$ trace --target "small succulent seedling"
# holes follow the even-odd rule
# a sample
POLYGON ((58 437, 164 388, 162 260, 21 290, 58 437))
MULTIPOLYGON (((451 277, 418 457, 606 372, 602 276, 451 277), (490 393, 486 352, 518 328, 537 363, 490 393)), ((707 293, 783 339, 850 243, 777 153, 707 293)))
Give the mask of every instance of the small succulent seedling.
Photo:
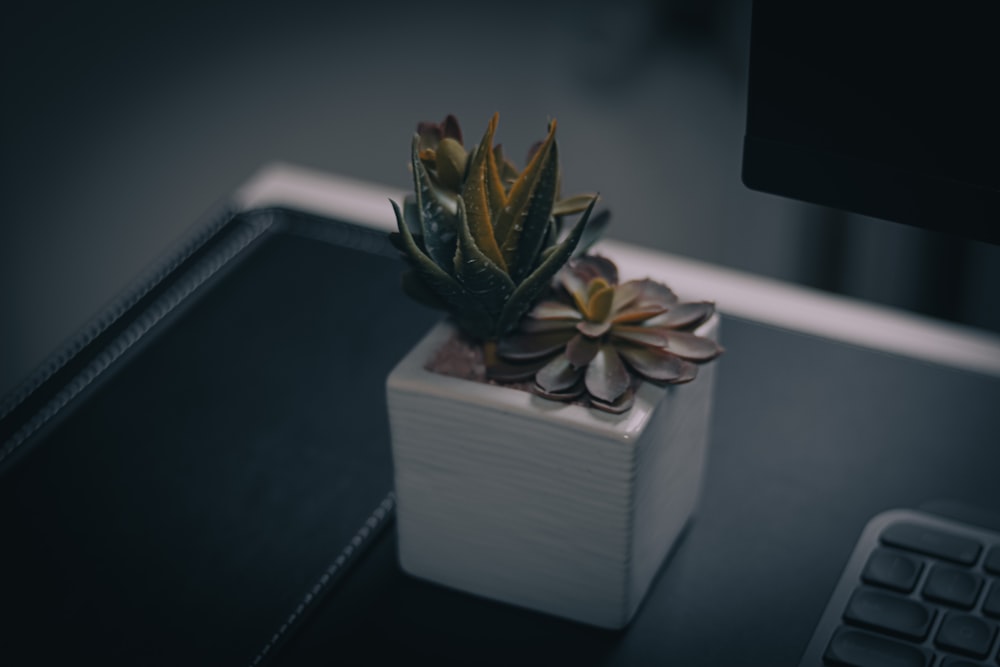
POLYGON ((487 371, 496 380, 510 381, 534 378, 534 392, 554 400, 584 400, 596 408, 620 414, 631 407, 637 382, 643 379, 673 385, 694 380, 698 364, 716 358, 723 350, 715 341, 695 335, 694 330, 714 313, 714 304, 706 302, 682 303, 667 286, 648 279, 618 283, 617 267, 609 260, 595 255, 576 259, 557 275, 558 288, 529 312, 516 333, 500 340, 497 351, 500 358, 487 371))
POLYGON ((399 232, 391 237, 411 266, 402 279, 405 292, 420 302, 449 312, 460 329, 475 339, 491 342, 514 330, 557 273, 573 255, 589 245, 589 238, 604 224, 588 225, 597 196, 559 197, 560 181, 555 121, 550 121, 547 137, 532 152, 526 167, 520 173, 504 155, 501 147, 493 144, 498 118, 495 113, 478 145, 466 153, 458 123, 451 115, 441 124, 422 123, 413 139, 411 157, 415 193, 401 208, 393 202, 399 232), (583 212, 569 231, 562 229, 563 216, 583 212))

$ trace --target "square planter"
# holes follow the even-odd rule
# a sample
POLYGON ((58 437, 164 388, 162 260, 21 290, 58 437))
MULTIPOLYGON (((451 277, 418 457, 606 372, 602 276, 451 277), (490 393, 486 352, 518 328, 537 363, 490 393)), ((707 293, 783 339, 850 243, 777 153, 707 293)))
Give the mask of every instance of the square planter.
MULTIPOLYGON (((620 416, 577 405, 553 402, 519 390, 440 375, 426 370, 424 365, 454 331, 448 323, 440 323, 390 372, 387 389, 395 480, 400 565, 408 574, 456 589, 604 628, 623 628, 633 617, 659 568, 693 512, 698 499, 707 448, 715 363, 703 365, 692 383, 662 387, 643 382, 631 410, 620 416)), ((698 335, 717 339, 720 319, 715 315, 698 329, 698 335)))

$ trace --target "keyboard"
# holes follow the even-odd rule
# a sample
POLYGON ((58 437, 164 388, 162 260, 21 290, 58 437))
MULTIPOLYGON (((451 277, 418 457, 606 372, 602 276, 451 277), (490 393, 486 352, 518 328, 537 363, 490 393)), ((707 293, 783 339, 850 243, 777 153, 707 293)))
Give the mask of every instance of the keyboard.
POLYGON ((1000 532, 913 510, 891 510, 873 518, 862 533, 799 666, 902 667, 945 667, 1000 666, 998 631, 1000 627, 1000 532))

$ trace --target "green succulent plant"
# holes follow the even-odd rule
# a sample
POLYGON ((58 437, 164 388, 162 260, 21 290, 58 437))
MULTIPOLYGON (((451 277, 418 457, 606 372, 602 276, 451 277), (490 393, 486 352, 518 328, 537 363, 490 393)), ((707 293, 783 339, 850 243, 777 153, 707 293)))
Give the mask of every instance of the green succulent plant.
POLYGON ((605 223, 608 216, 594 216, 595 224, 589 224, 597 196, 588 195, 559 199, 560 179, 555 121, 550 122, 547 137, 534 149, 525 168, 519 172, 503 155, 502 147, 493 144, 498 118, 495 113, 478 145, 466 153, 458 123, 451 115, 442 124, 422 123, 414 136, 410 153, 415 192, 402 207, 392 201, 399 231, 391 237, 410 265, 403 277, 403 288, 410 296, 427 305, 448 311, 461 329, 477 340, 492 341, 513 330, 568 260, 591 243, 605 223), (569 231, 563 229, 563 216, 583 212, 569 231))
POLYGON ((666 285, 647 279, 618 283, 617 267, 605 257, 585 256, 573 261, 557 274, 557 288, 528 313, 517 332, 498 341, 498 357, 487 370, 490 377, 502 382, 534 378, 533 391, 545 397, 562 401, 587 400, 592 407, 615 413, 625 412, 633 405, 635 388, 642 379, 665 384, 678 384, 695 379, 699 364, 716 358, 724 350, 712 340, 695 335, 694 330, 714 314, 714 304, 707 302, 681 302, 666 285))

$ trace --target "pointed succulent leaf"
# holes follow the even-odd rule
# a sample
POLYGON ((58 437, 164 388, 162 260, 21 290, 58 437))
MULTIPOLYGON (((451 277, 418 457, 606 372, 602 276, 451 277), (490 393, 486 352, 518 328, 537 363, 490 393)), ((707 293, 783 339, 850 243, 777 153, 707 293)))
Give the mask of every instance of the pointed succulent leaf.
POLYGON ((574 253, 574 257, 581 256, 585 254, 601 237, 606 229, 610 221, 610 214, 608 210, 603 210, 591 219, 585 230, 577 248, 574 253))
POLYGON ((546 256, 546 252, 552 248, 558 241, 559 235, 559 227, 556 222, 556 219, 550 217, 541 245, 541 252, 538 258, 542 259, 546 256))
POLYGON ((657 319, 656 325, 667 327, 672 329, 693 328, 705 321, 714 313, 714 304, 709 302, 689 302, 677 304, 657 319))
POLYGON ((556 124, 553 120, 547 138, 511 187, 507 197, 507 202, 496 222, 497 237, 510 263, 522 270, 526 255, 530 255, 527 260, 530 265, 538 251, 537 247, 548 221, 555 196, 555 179, 558 168, 557 157, 553 150, 556 124), (535 246, 527 250, 523 250, 530 245, 535 246))
POLYGON ((444 269, 433 261, 416 242, 412 233, 404 221, 402 212, 396 202, 389 200, 393 207, 397 222, 398 235, 396 241, 419 274, 430 282, 437 280, 438 273, 455 285, 455 291, 460 291, 461 287, 444 269))
POLYGON ((499 356, 511 361, 518 361, 534 359, 550 356, 564 347, 567 343, 577 332, 570 328, 529 335, 516 334, 502 338, 498 341, 497 352, 499 356))
POLYGON ((637 373, 650 380, 671 383, 679 383, 693 380, 697 373, 697 366, 665 350, 657 348, 622 345, 618 349, 622 357, 637 373))
POLYGON ((459 191, 465 172, 467 155, 465 150, 460 143, 450 137, 446 137, 440 143, 437 149, 435 162, 437 181, 450 190, 459 191))
POLYGON ((627 370, 618 353, 612 345, 603 344, 594 358, 586 368, 585 381, 587 391, 596 398, 607 403, 613 403, 630 387, 630 378, 627 370))
POLYGON ((411 163, 414 180, 415 200, 424 246, 430 259, 440 267, 448 267, 454 252, 455 228, 454 220, 442 207, 432 188, 430 178, 423 164, 418 157, 418 138, 414 137, 412 148, 411 163))
POLYGON ((454 216, 457 215, 457 194, 438 185, 432 181, 429 184, 429 189, 439 205, 445 213, 445 220, 454 227, 454 216))
POLYGON ((494 160, 494 164, 499 168, 501 178, 503 175, 503 168, 505 161, 502 145, 498 143, 493 146, 492 152, 494 160))
POLYGON ((404 200, 402 208, 404 221, 410 230, 416 233, 422 234, 422 226, 420 220, 420 214, 415 196, 409 195, 404 200))
POLYGON ((570 362, 565 354, 560 354, 539 370, 534 380, 542 390, 548 393, 559 393, 568 391, 577 384, 584 373, 583 369, 575 366, 570 362))
POLYGON ((490 122, 481 142, 470 159, 468 174, 460 196, 464 201, 469 228, 472 236, 480 250, 498 266, 508 273, 508 265, 501 253, 494 231, 494 225, 490 215, 490 208, 486 174, 487 166, 487 156, 491 154, 491 148, 498 117, 494 115, 490 122))
POLYGON ((561 216, 579 213, 586 209, 590 202, 596 195, 590 194, 577 195, 564 199, 560 199, 554 203, 552 211, 552 216, 561 216))
POLYGON ((544 263, 556 250, 557 246, 553 245, 548 247, 543 250, 539 257, 539 264, 544 263))
MULTIPOLYGON (((487 151, 488 147, 483 147, 486 154, 486 168, 485 172, 487 197, 490 210, 491 221, 494 225, 494 235, 499 246, 501 237, 497 234, 495 225, 507 201, 507 196, 500 168, 502 164, 497 158, 497 149, 487 151)), ((498 117, 494 114, 494 125, 498 117)))
POLYGON ((391 202, 396 216, 401 243, 413 269, 429 290, 435 293, 448 304, 450 312, 462 314, 462 322, 469 324, 467 331, 477 336, 482 334, 471 331, 481 332, 484 328, 489 329, 493 320, 480 302, 471 295, 449 274, 431 260, 416 244, 411 233, 404 222, 401 210, 395 202, 391 202))
POLYGON ((498 325, 499 332, 503 333, 512 329, 546 288, 553 277, 572 254, 593 209, 593 201, 576 224, 568 236, 539 266, 535 271, 521 282, 505 306, 498 325))
MULTIPOLYGON (((502 250, 510 262, 512 278, 519 280, 529 273, 534 267, 549 229, 552 208, 555 200, 558 174, 558 150, 555 141, 546 141, 539 155, 541 161, 527 200, 525 210, 520 214, 515 213, 513 223, 503 241, 502 250)), ((511 210, 513 206, 506 206, 503 211, 511 210)), ((514 193, 512 188, 512 201, 514 193)))
POLYGON ((390 232, 388 235, 388 239, 390 243, 394 248, 402 253, 406 252, 405 246, 400 233, 398 232, 390 232))
POLYGON ((503 269, 499 267, 479 249, 473 239, 469 226, 467 212, 463 199, 459 196, 458 217, 458 241, 454 258, 454 274, 465 289, 480 300, 488 312, 499 314, 507 300, 514 291, 515 285, 503 269))
POLYGON ((505 157, 501 144, 496 144, 493 150, 495 163, 498 169, 499 175, 504 186, 505 194, 508 187, 514 183, 518 176, 518 171, 511 161, 505 157))
POLYGON ((545 140, 538 140, 533 143, 529 148, 526 154, 526 158, 525 160, 526 164, 531 162, 536 156, 544 146, 545 140))
POLYGON ((566 356, 572 365, 577 368, 581 368, 586 366, 593 360, 600 348, 600 340, 589 338, 581 334, 577 334, 566 344, 566 356))
MULTIPOLYGON (((466 172, 463 178, 467 179, 470 175, 472 166, 476 163, 476 157, 482 143, 470 147, 467 154, 466 167, 466 172)), ((488 124, 487 130, 488 132, 489 126, 488 124)))
POLYGON ((669 330, 665 330, 668 339, 667 350, 688 360, 701 362, 713 359, 720 355, 723 350, 719 345, 710 339, 697 336, 688 332, 669 330))

